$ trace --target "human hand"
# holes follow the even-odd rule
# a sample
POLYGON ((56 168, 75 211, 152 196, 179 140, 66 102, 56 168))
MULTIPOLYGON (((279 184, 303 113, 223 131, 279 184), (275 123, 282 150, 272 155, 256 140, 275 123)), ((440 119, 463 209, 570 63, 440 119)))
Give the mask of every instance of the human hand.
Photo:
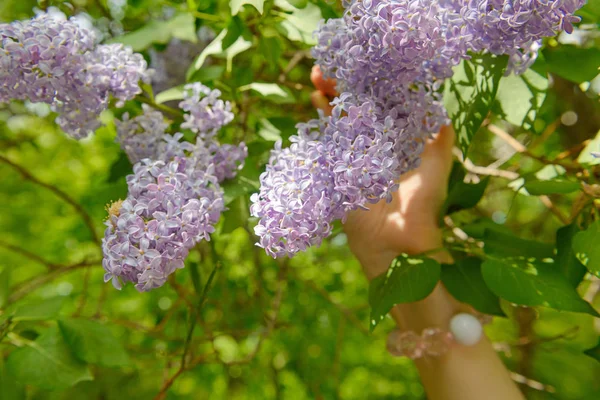
MULTIPOLYGON (((415 254, 442 247, 441 232, 437 224, 438 215, 447 193, 447 181, 452 167, 452 149, 455 135, 452 127, 444 127, 438 135, 427 143, 421 159, 421 165, 416 169, 402 176, 398 191, 394 194, 390 203, 382 201, 369 207, 369 211, 359 210, 350 213, 344 227, 350 247, 361 263, 369 280, 385 272, 393 259, 401 253, 415 254)), ((315 107, 320 108, 326 113, 330 113, 329 96, 335 95, 335 81, 324 79, 319 68, 315 66, 311 74, 311 79, 318 90, 313 93, 312 98, 315 107)))

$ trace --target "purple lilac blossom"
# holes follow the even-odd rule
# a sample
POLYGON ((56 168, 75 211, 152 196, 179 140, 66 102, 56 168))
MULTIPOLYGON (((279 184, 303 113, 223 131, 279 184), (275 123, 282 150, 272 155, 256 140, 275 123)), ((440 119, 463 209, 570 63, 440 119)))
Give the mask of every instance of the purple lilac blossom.
POLYGON ((389 201, 401 174, 418 167, 425 140, 448 122, 438 91, 444 80, 452 75, 452 67, 468 57, 470 51, 509 55, 509 71, 522 72, 535 61, 542 37, 551 36, 561 30, 572 31, 572 23, 580 20, 572 14, 584 4, 585 0, 439 0, 346 0, 343 18, 330 20, 320 26, 313 55, 325 76, 336 78, 339 95, 333 102, 333 114, 298 126, 299 132, 287 150, 278 143, 261 178, 261 191, 252 196, 251 215, 260 218, 254 232, 260 237, 258 245, 273 257, 290 256, 320 242, 330 234, 333 220, 344 220, 347 212, 384 199, 389 201))
POLYGON ((273 257, 290 256, 320 242, 331 233, 333 222, 338 219, 344 220, 347 212, 376 203, 381 199, 389 200, 396 189, 398 176, 418 166, 425 139, 447 122, 439 96, 424 86, 399 86, 392 89, 375 85, 369 95, 354 95, 345 92, 336 99, 332 115, 298 125, 298 135, 291 138, 293 145, 284 150, 278 142, 265 171, 260 177, 261 191, 252 196, 251 215, 260 218, 254 232, 260 237, 258 245, 273 257))
POLYGON ((233 178, 242 167, 247 154, 247 147, 243 142, 238 145, 220 144, 214 136, 218 128, 228 122, 211 121, 209 133, 199 132, 194 143, 184 141, 182 133, 166 134, 167 124, 162 113, 144 106, 142 114, 131 119, 126 113, 122 121, 117 121, 117 140, 134 164, 134 174, 127 177, 129 190, 127 198, 121 203, 117 202, 110 209, 102 244, 104 257, 105 281, 111 281, 118 290, 126 282, 133 282, 139 291, 147 291, 164 285, 169 275, 184 266, 184 262, 190 249, 201 240, 209 240, 215 225, 225 207, 222 190, 219 183, 226 179, 233 178))
POLYGON ((128 156, 129 160, 134 164, 146 158, 154 159, 158 159, 159 145, 164 144, 162 140, 168 126, 162 113, 149 107, 148 105, 144 104, 142 114, 133 118, 129 118, 129 114, 125 113, 122 120, 115 120, 117 132, 117 141, 128 156))
POLYGON ((94 34, 69 20, 60 20, 46 14, 42 14, 28 21, 17 21, 10 24, 0 24, 0 102, 7 102, 12 99, 47 103, 58 113, 57 122, 65 132, 77 139, 85 137, 100 126, 98 115, 108 107, 111 96, 117 99, 117 107, 126 102, 142 91, 138 86, 139 80, 148 81, 145 59, 139 54, 134 54, 131 49, 118 44, 104 45, 96 45, 94 34))
POLYGON ((111 280, 115 288, 120 289, 123 282, 133 282, 139 291, 146 291, 162 286, 170 274, 183 267, 189 251, 200 240, 210 240, 209 234, 214 231, 214 226, 224 208, 222 191, 214 174, 214 166, 206 159, 196 159, 192 163, 190 159, 176 157, 170 162, 143 160, 134 165, 134 174, 127 177, 129 192, 127 198, 121 205, 118 214, 112 214, 106 222, 105 236, 102 242, 104 258, 105 282, 111 280))
POLYGON ((227 101, 220 100, 221 92, 217 89, 211 89, 198 82, 184 85, 184 99, 180 104, 180 108, 187 112, 184 116, 185 122, 180 125, 183 129, 189 129, 203 137, 213 137, 219 129, 233 120, 233 114, 231 111, 231 104, 227 101))

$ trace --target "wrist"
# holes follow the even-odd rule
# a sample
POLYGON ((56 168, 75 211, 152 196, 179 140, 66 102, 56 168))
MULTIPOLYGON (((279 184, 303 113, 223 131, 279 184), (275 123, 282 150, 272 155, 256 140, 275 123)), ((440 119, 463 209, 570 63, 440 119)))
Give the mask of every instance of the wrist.
POLYGON ((411 234, 404 234, 399 237, 392 240, 376 241, 362 240, 358 243, 349 242, 350 247, 362 266, 366 276, 370 280, 386 272, 394 259, 401 254, 415 255, 420 255, 425 253, 427 257, 431 258, 441 263, 451 263, 452 259, 449 253, 444 249, 442 237, 442 233, 439 227, 435 225, 422 225, 417 228, 411 230, 411 234))

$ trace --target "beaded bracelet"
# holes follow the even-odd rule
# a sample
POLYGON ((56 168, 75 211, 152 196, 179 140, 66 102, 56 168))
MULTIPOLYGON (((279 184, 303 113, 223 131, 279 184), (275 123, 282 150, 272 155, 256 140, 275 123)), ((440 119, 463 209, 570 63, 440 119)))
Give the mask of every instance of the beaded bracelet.
POLYGON ((483 331, 482 325, 491 321, 491 317, 486 315, 475 315, 464 313, 454 315, 450 322, 448 331, 438 328, 430 328, 424 329, 420 335, 412 331, 405 331, 395 330, 390 333, 387 340, 387 350, 394 356, 405 356, 414 360, 422 357, 429 356, 435 357, 440 356, 447 352, 453 341, 466 346, 471 346, 477 344, 481 338, 483 331))

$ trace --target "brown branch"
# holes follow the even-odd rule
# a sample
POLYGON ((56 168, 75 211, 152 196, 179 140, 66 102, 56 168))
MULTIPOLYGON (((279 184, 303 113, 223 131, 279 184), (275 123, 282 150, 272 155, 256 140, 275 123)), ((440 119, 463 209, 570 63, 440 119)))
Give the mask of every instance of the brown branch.
POLYGON ((558 165, 562 167, 568 171, 572 171, 576 172, 582 170, 579 167, 572 165, 562 163, 560 160, 550 160, 532 153, 520 142, 507 132, 501 128, 493 124, 486 125, 488 130, 504 141, 517 152, 523 155, 533 159, 543 164, 548 165, 558 165))
POLYGON ((85 268, 101 264, 101 260, 95 260, 93 261, 85 261, 53 270, 46 274, 34 278, 18 285, 9 298, 9 302, 15 302, 34 290, 48 282, 49 282, 64 274, 83 268, 85 268))
POLYGON ((455 154, 468 172, 478 175, 492 176, 499 177, 511 180, 517 179, 520 175, 517 173, 512 171, 502 170, 490 167, 480 166, 474 164, 469 158, 463 159, 461 150, 456 147, 453 150, 453 154, 455 154))
POLYGON ((32 260, 45 266, 50 270, 60 268, 60 265, 51 262, 29 251, 14 245, 4 242, 0 240, 0 247, 2 247, 12 251, 32 260))
POLYGON ((83 219, 93 237, 94 242, 100 243, 99 237, 98 237, 92 220, 90 216, 83 208, 83 207, 67 194, 58 188, 50 184, 41 181, 32 175, 26 170, 24 168, 5 157, 0 154, 0 161, 1 161, 10 166, 22 175, 26 179, 53 192, 57 196, 72 206, 75 210, 83 219))

